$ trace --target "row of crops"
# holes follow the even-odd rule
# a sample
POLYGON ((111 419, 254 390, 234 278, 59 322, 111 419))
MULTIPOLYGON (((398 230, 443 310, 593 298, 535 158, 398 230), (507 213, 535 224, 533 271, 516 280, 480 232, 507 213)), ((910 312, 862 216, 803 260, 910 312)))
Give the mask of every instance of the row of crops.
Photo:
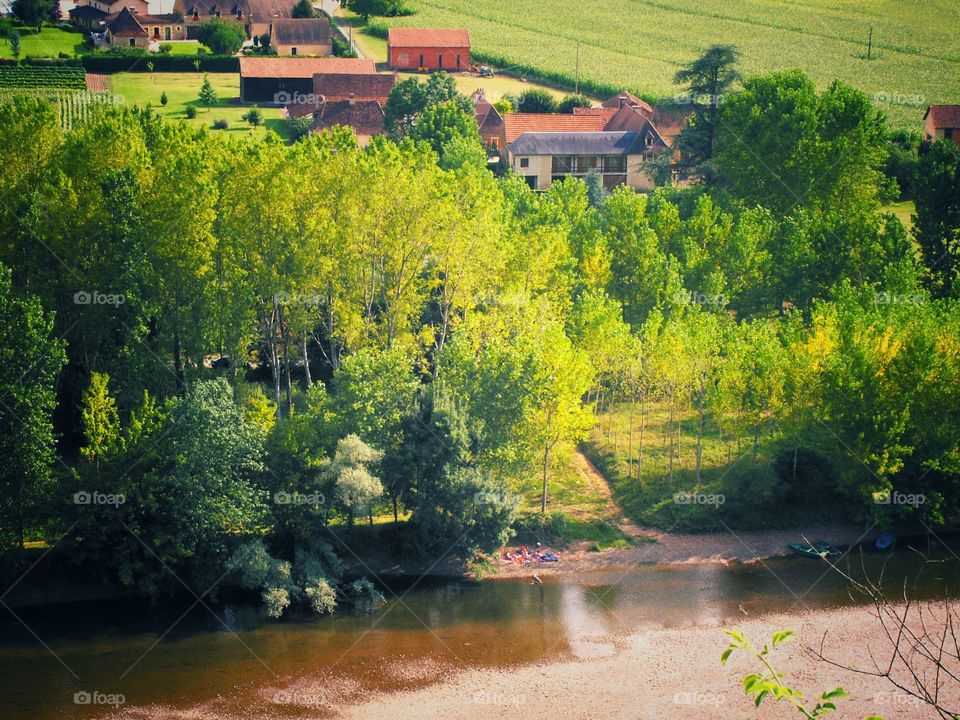
POLYGON ((5 64, 0 66, 0 88, 25 88, 75 90, 85 90, 86 86, 84 69, 80 67, 48 66, 17 64, 5 64))
POLYGON ((0 86, 0 102, 16 95, 28 95, 45 99, 55 103, 58 109, 61 127, 66 130, 73 129, 86 121, 98 107, 121 103, 123 99, 108 92, 91 93, 84 90, 77 91, 61 90, 46 90, 39 88, 17 88, 0 86))

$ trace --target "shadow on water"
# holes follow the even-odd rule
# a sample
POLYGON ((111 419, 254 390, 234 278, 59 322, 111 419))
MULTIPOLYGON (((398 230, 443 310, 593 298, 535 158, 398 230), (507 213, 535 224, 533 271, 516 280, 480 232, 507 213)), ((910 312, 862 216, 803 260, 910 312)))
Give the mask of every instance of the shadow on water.
MULTIPOLYGON (((415 584, 400 578, 388 579, 387 603, 373 615, 342 613, 324 619, 298 614, 277 622, 265 621, 252 604, 228 600, 210 610, 185 598, 156 608, 137 601, 98 602, 16 610, 29 631, 10 612, 0 616, 0 673, 6 687, 0 699, 0 717, 78 718, 107 716, 109 708, 73 705, 74 693, 83 690, 123 693, 128 707, 194 708, 212 703, 270 703, 270 689, 298 686, 335 688, 340 699, 352 692, 400 689, 435 681, 464 667, 501 667, 563 657, 598 657, 614 652, 616 635, 645 627, 714 626, 748 615, 851 605, 864 600, 850 595, 848 582, 822 561, 790 556, 752 564, 653 565, 550 578, 541 586, 526 580, 471 581, 453 578, 426 578, 415 584)), ((948 548, 935 549, 927 563, 905 544, 889 554, 851 552, 839 565, 856 578, 881 578, 894 596, 907 581, 912 596, 933 599, 954 593, 960 562, 948 548)))

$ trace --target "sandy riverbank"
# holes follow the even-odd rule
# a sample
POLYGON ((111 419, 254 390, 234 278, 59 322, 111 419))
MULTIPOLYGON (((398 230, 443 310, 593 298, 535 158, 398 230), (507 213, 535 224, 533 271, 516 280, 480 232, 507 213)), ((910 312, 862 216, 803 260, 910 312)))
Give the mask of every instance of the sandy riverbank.
POLYGON ((596 552, 589 550, 590 543, 579 543, 559 552, 562 561, 552 564, 518 565, 495 560, 496 572, 491 577, 506 578, 528 576, 532 573, 542 576, 575 573, 649 563, 710 563, 755 562, 763 559, 791 554, 787 545, 799 541, 801 536, 812 540, 822 538, 839 547, 871 542, 881 532, 875 528, 867 532, 860 526, 825 526, 806 528, 802 530, 782 530, 755 532, 730 532, 695 534, 676 534, 651 529, 631 528, 637 544, 628 548, 607 550, 596 552))
MULTIPOLYGON (((473 669, 451 674, 448 679, 416 690, 380 695, 336 709, 338 717, 368 720, 395 720, 402 717, 445 720, 496 718, 500 720, 579 720, 655 720, 679 718, 686 720, 715 720, 737 718, 793 718, 801 715, 784 705, 765 704, 758 712, 739 687, 739 679, 757 668, 746 656, 734 656, 726 668, 718 661, 726 643, 720 627, 691 627, 678 629, 648 629, 614 639, 615 650, 603 657, 493 670, 473 669)), ((811 658, 809 646, 818 647, 826 631, 826 655, 848 665, 869 666, 871 649, 879 660, 888 647, 878 623, 863 607, 743 619, 736 627, 760 643, 778 628, 796 629, 800 640, 778 649, 774 662, 794 686, 812 696, 842 684, 852 696, 840 701, 836 718, 862 718, 874 713, 888 720, 924 720, 938 715, 882 680, 842 670, 811 658)), ((960 706, 956 683, 943 697, 960 706)))

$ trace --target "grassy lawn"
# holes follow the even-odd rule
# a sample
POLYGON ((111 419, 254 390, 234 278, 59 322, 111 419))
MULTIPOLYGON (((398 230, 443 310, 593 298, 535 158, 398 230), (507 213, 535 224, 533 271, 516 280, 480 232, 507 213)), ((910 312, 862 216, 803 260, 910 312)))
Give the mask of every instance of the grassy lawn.
POLYGON ((915 203, 911 200, 892 203, 881 208, 881 212, 888 213, 892 213, 898 217, 908 232, 912 229, 912 214, 915 213, 915 203))
MULTIPOLYGON (((21 39, 20 57, 24 58, 29 56, 44 57, 58 57, 61 52, 71 56, 83 54, 89 52, 84 42, 84 37, 83 33, 64 30, 58 27, 44 26, 39 34, 33 28, 17 27, 21 39)), ((13 58, 9 39, 1 39, 0 44, 0 57, 13 58)))
POLYGON ((931 0, 923 3, 877 0, 861 3, 826 0, 797 0, 786 3, 769 0, 746 0, 732 5, 728 0, 618 0, 588 5, 572 0, 492 0, 483 4, 467 0, 409 0, 416 12, 414 16, 384 19, 389 26, 468 27, 474 49, 573 78, 579 42, 581 76, 661 98, 673 97, 679 90, 671 82, 677 69, 714 43, 734 43, 742 53, 742 70, 749 74, 796 68, 804 69, 822 89, 837 77, 876 97, 923 97, 922 104, 879 103, 895 125, 920 127, 926 103, 960 103, 960 6, 953 0, 931 0), (873 27, 873 59, 865 60, 867 35, 873 27))
MULTIPOLYGON (((227 133, 264 133, 263 127, 253 128, 241 118, 248 110, 247 106, 233 104, 231 100, 239 97, 239 75, 231 73, 210 73, 209 77, 218 97, 218 104, 209 108, 200 105, 198 97, 203 78, 202 73, 119 73, 111 76, 112 92, 122 98, 126 104, 144 106, 151 104, 156 112, 170 120, 185 120, 210 127, 215 120, 224 119, 230 124, 227 133), (189 121, 185 115, 187 105, 197 107, 197 117, 189 121), (160 96, 165 91, 169 101, 165 107, 160 105, 160 96)), ((264 116, 264 126, 274 130, 286 137, 286 126, 280 115, 280 108, 261 108, 264 116)))
POLYGON ((187 40, 189 41, 162 41, 161 44, 170 44, 172 47, 170 54, 172 55, 187 56, 196 56, 199 49, 203 47, 198 41, 187 40))
POLYGON ((673 469, 671 477, 668 427, 669 411, 665 405, 648 405, 644 422, 642 458, 640 452, 641 409, 638 404, 622 403, 598 417, 598 423, 591 434, 588 454, 611 484, 616 501, 628 516, 642 524, 680 531, 701 531, 721 529, 725 526, 754 529, 797 526, 809 522, 827 522, 842 518, 843 504, 829 496, 834 480, 822 468, 806 469, 801 461, 797 481, 791 485, 804 488, 803 493, 791 494, 778 480, 776 464, 778 458, 792 458, 792 448, 784 447, 779 438, 764 434, 760 438, 756 460, 754 464, 751 437, 722 437, 719 427, 707 416, 704 427, 700 484, 696 480, 696 417, 693 412, 679 413, 679 442, 674 438, 673 469))

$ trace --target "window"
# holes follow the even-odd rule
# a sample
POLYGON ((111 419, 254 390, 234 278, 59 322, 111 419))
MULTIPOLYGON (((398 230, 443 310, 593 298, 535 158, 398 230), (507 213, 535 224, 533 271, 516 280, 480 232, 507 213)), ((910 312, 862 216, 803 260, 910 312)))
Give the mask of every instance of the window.
POLYGON ((456 65, 459 70, 461 67, 461 55, 457 53, 456 58, 456 65))
POLYGON ((524 157, 519 159, 519 166, 522 168, 528 168, 529 166, 529 158, 524 157))
POLYGON ((573 171, 573 158, 570 156, 554 156, 552 159, 552 174, 565 174, 573 171))
POLYGON ((626 170, 626 156, 605 156, 603 164, 603 172, 608 173, 624 173, 626 170))
POLYGON ((165 41, 166 40, 170 40, 171 38, 171 30, 168 26, 164 30, 165 41))
POLYGON ((130 38, 128 42, 130 47, 134 47, 136 46, 136 42, 135 38, 130 38))
POLYGON ((585 173, 591 170, 600 170, 601 164, 601 158, 598 156, 578 156, 576 159, 576 165, 575 172, 580 173, 585 173))
POLYGON ((291 55, 297 55, 297 47, 291 47, 291 55))
POLYGON ((424 67, 424 54, 421 53, 419 56, 419 67, 422 68, 424 67))
POLYGON ((215 12, 217 18, 220 18, 221 16, 221 12, 219 8, 217 8, 215 12))
POLYGON ((952 139, 953 137, 953 133, 954 129, 952 128, 945 128, 944 131, 944 138, 948 139, 952 139))
POLYGON ((645 143, 646 147, 652 147, 654 143, 654 140, 652 135, 651 134, 647 134, 645 138, 645 143))
POLYGON ((199 19, 199 12, 195 9, 193 13, 193 19, 194 21, 198 21, 199 19))
POLYGON ((438 68, 442 68, 443 66, 443 58, 442 54, 438 54, 438 68))
POLYGON ((494 137, 490 138, 489 143, 490 147, 494 150, 498 150, 498 139, 497 137, 494 137))

